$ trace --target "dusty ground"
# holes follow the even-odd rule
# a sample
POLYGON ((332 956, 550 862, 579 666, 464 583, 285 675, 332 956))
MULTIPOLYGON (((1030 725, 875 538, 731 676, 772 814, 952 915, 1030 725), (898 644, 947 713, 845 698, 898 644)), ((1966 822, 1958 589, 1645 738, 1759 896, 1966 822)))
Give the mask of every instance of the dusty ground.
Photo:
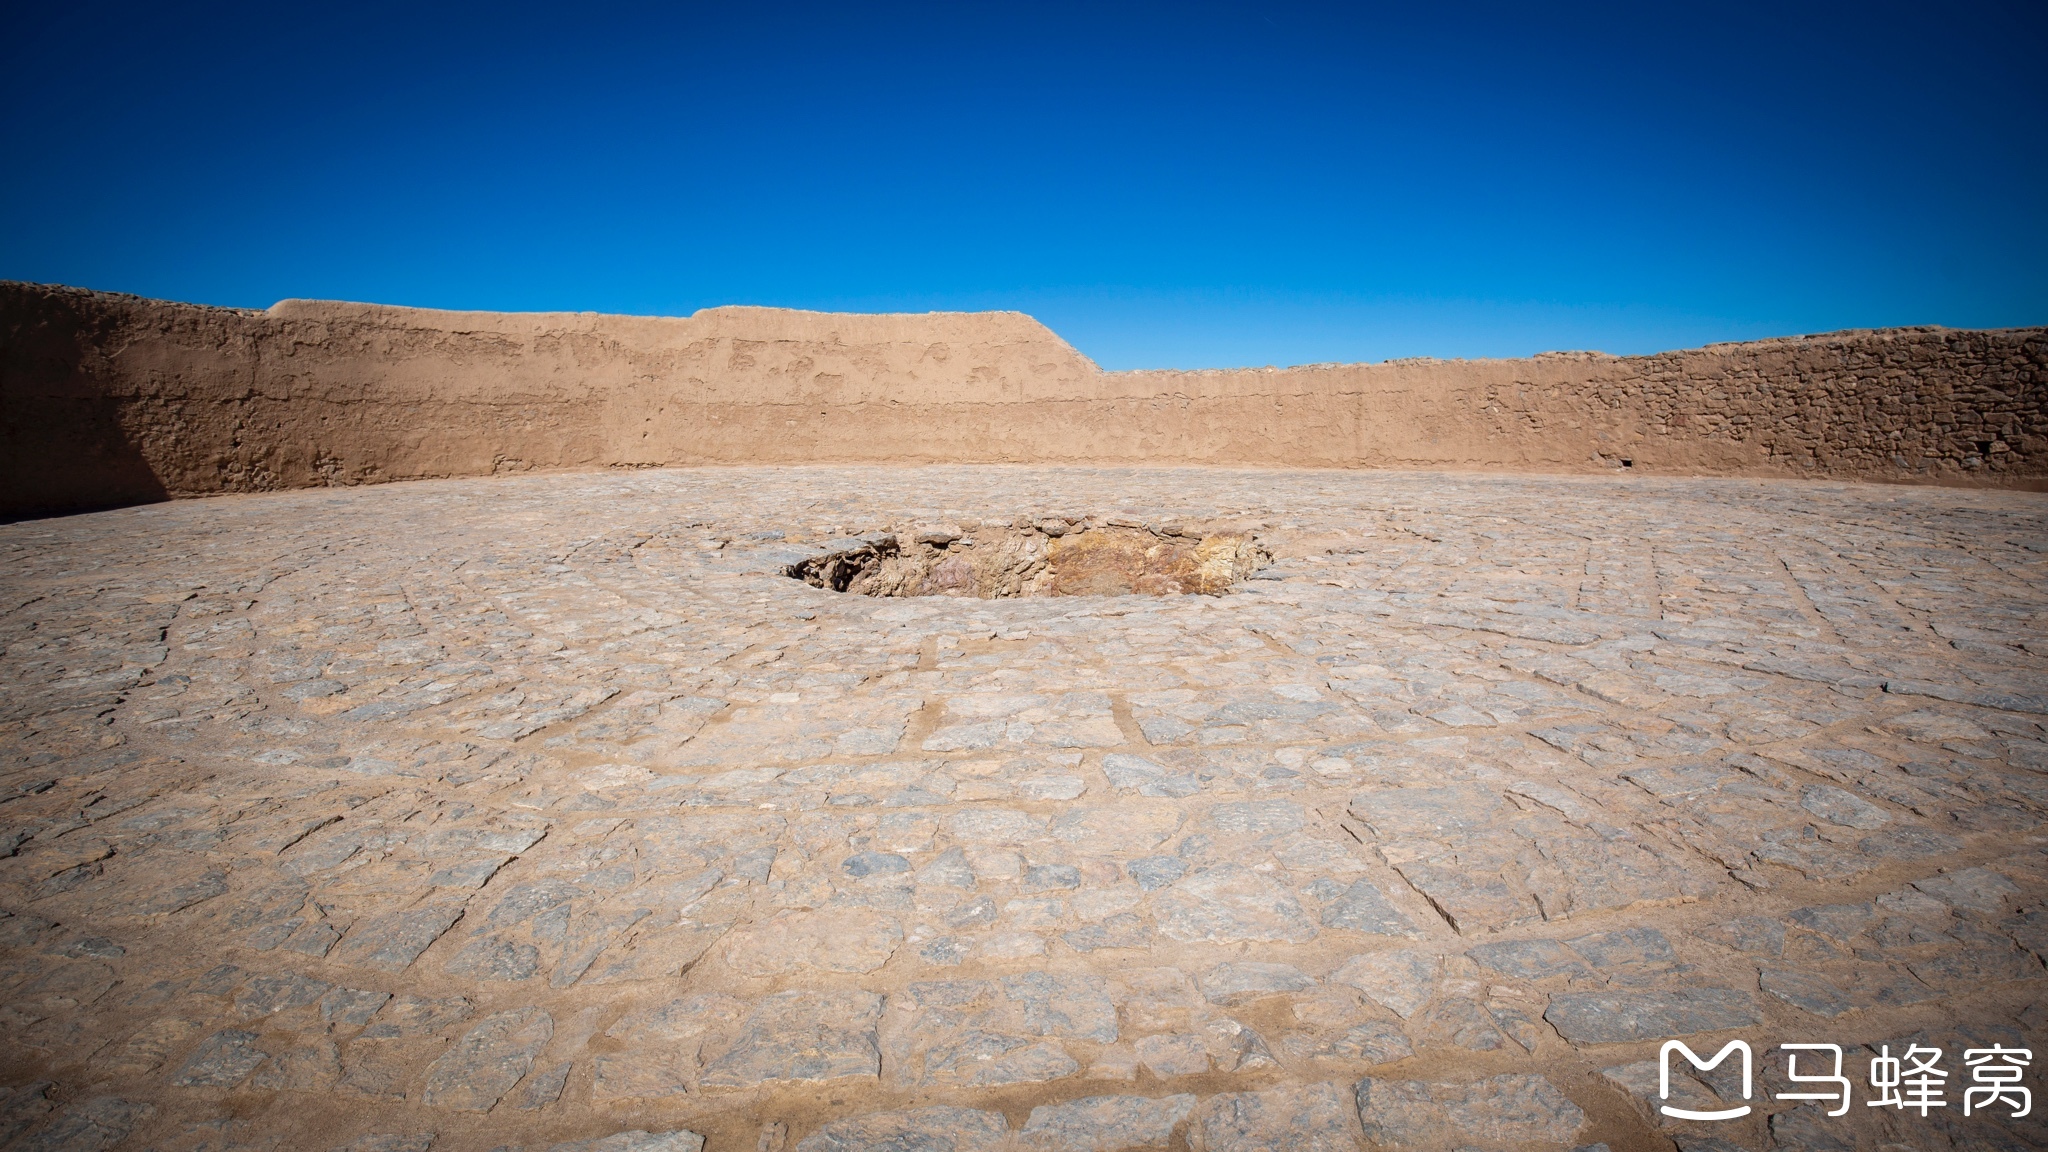
MULTIPOLYGON (((195 501, 0 527, 0 1084, 0 1142, 35 1148, 535 1149, 638 1132, 581 1148, 801 1152, 1102 1149, 1192 1144, 1208 1152, 1388 1147, 1839 1148, 2039 1147, 2042 1117, 1961 1108, 1968 1048, 2039 1046, 2047 1027, 2048 503, 2041 495, 1792 483, 1195 470, 690 469, 419 483, 195 501), (869 599, 811 588, 779 572, 834 536, 1048 517, 1247 523, 1277 563, 1224 596, 869 599), (1751 1115, 1716 1123, 1654 1120, 1659 1044, 1676 1037, 1704 1053, 1744 1037, 1759 1055, 1751 1115), (1947 1103, 1927 1114, 1867 1106, 1870 1050, 1942 1047, 1947 1103), (1850 1114, 1781 1099, 1788 1041, 1844 1045, 1850 1114)), ((1741 1096, 1728 1065, 1672 1087, 1688 1108, 1741 1096)))

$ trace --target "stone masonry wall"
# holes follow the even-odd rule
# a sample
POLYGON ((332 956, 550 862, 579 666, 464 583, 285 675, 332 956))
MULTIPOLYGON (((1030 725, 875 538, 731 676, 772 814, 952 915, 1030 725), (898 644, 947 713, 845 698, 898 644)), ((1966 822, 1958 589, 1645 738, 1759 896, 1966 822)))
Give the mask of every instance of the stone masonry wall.
POLYGON ((2048 330, 1893 329, 1779 339, 1636 357, 1558 352, 1521 360, 1417 361, 1249 370, 1106 372, 1022 313, 847 315, 755 308, 711 308, 684 319, 560 313, 465 313, 293 300, 262 311, 214 308, 51 286, 0 282, 0 517, 51 514, 181 496, 534 470, 723 463, 872 462, 1092 462, 1420 468, 1821 477, 2037 488, 2048 486, 2048 330))

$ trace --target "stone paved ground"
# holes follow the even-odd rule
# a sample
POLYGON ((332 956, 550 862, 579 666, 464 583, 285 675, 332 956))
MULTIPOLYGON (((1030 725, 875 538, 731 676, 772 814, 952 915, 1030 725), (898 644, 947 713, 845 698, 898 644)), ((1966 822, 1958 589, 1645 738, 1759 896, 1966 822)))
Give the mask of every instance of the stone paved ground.
MULTIPOLYGON (((1844 485, 1234 471, 955 468, 670 471, 425 483, 188 502, 0 528, 0 1084, 0 1143, 35 1149, 574 1149, 795 1152, 1432 1147, 2038 1147, 2042 1119, 1960 1114, 1964 1048, 2039 1044, 2047 1030, 2048 500, 2029 495, 1844 485), (774 573, 820 539, 889 527, 1109 514, 1255 525, 1279 562, 1225 597, 876 600, 825 593, 774 573), (1716 1124, 1653 1119, 1658 1044, 1679 1036, 1704 1053, 1742 1036, 1761 1054, 1755 1113, 1716 1124), (1927 1116, 1865 1106, 1866 1045, 1944 1047, 1948 1105, 1927 1116), (1770 1097, 1788 1088, 1778 1042, 1849 1045, 1850 1115, 1770 1097)), ((1728 1064, 1672 1089, 1693 1108, 1739 1094, 1728 1064)))

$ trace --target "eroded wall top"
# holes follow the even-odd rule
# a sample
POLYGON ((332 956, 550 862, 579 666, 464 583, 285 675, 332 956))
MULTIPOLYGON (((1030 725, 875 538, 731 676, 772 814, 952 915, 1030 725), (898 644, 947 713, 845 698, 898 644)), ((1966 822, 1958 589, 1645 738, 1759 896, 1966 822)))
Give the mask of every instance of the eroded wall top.
POLYGON ((575 313, 454 312, 292 299, 262 311, 205 307, 61 287, 0 282, 0 515, 77 511, 170 496, 543 469, 811 461, 1220 463, 1286 466, 1459 468, 1810 476, 2039 487, 2048 476, 2048 331, 1920 328, 1834 333, 1635 357, 1574 353, 1489 361, 1420 360, 1278 369, 1108 373, 1023 313, 841 314, 724 306, 679 319, 575 313))

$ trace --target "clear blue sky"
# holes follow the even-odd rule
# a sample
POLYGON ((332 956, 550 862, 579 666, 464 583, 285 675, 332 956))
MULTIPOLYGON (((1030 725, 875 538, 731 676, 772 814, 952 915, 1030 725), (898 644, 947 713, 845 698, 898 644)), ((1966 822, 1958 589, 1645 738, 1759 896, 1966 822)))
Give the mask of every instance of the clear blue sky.
POLYGON ((837 310, 1024 309, 1111 369, 1520 354, 1561 347, 1640 352, 1739 338, 1883 325, 2005 326, 2048 323, 2048 4, 1923 5, 952 5, 912 7, 722 5, 110 5, 10 4, 0 39, 0 275, 244 307, 297 295, 455 308, 683 313, 726 302, 837 310))

